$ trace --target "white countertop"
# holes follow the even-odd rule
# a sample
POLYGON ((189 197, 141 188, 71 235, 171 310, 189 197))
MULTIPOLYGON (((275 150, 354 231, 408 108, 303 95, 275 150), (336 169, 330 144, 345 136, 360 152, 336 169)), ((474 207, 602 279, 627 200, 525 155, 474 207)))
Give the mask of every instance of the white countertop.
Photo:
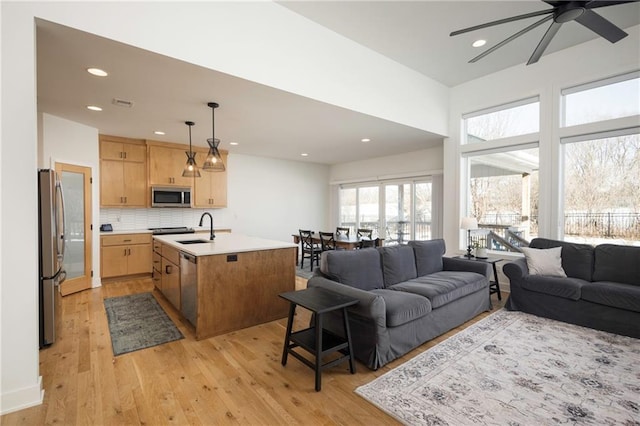
POLYGON ((167 244, 181 251, 197 256, 203 256, 244 252, 268 250, 287 248, 295 248, 298 246, 293 243, 259 238, 233 233, 219 233, 213 242, 208 242, 208 236, 201 234, 154 235, 153 238, 162 243, 167 244), (177 241, 194 240, 199 239, 206 240, 207 242, 196 244, 182 244, 177 241))
MULTIPOLYGON (((117 230, 105 232, 103 231, 100 232, 100 235, 109 235, 130 234, 147 233, 151 233, 152 231, 148 229, 130 229, 126 230, 117 230)), ((210 229, 211 228, 207 227, 191 226, 195 233, 205 232, 209 233, 210 229)), ((214 232, 224 232, 229 230, 231 228, 221 227, 218 228, 214 227, 214 232)), ((187 235, 195 235, 193 234, 184 234, 187 235)))

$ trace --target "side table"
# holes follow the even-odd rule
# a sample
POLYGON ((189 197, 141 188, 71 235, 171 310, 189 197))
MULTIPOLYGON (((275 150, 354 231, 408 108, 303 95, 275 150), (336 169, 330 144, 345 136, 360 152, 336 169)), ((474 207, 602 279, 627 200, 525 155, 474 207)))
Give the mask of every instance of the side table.
POLYGON ((282 366, 287 364, 288 353, 295 357, 315 371, 315 391, 321 391, 321 371, 348 360, 351 374, 355 374, 355 368, 350 331, 348 321, 347 307, 357 304, 359 300, 318 288, 308 288, 304 290, 287 292, 278 295, 290 302, 290 306, 282 359, 282 366), (339 336, 323 328, 323 314, 337 310, 342 310, 345 338, 339 336), (310 310, 314 315, 314 326, 296 332, 292 332, 293 319, 298 305, 310 310), (295 351, 298 346, 314 355, 314 361, 312 362, 295 351), (342 356, 323 364, 322 360, 325 355, 339 351, 342 356))
POLYGON ((498 300, 502 301, 496 264, 505 259, 499 258, 482 258, 472 257, 470 258, 465 255, 455 256, 456 258, 477 261, 491 264, 493 269, 494 281, 490 281, 489 291, 491 295, 497 292, 498 300))

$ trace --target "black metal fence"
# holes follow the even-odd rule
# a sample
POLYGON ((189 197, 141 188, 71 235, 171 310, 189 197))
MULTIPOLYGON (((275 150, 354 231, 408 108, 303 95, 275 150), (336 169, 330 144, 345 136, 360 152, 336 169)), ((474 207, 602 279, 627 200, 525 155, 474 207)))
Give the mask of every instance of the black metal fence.
MULTIPOLYGON (((634 241, 640 241, 640 213, 566 213, 564 217, 564 235, 606 239, 624 239, 634 241)), ((494 250, 517 251, 518 247, 527 246, 529 242, 522 238, 522 234, 519 230, 521 223, 521 215, 499 215, 486 215, 479 220, 479 228, 489 230, 487 235, 472 237, 474 242, 494 250)), ((529 235, 538 235, 538 216, 531 216, 529 224, 529 235)))

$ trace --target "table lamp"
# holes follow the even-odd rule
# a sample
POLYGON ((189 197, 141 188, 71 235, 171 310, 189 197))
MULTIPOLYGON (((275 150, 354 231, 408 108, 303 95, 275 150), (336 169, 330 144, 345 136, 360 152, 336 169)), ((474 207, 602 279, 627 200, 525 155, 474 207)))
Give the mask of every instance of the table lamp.
POLYGON ((467 230, 468 234, 468 244, 466 257, 470 259, 470 258, 475 257, 471 253, 472 249, 471 230, 478 229, 478 223, 476 217, 463 217, 461 220, 460 229, 467 230))

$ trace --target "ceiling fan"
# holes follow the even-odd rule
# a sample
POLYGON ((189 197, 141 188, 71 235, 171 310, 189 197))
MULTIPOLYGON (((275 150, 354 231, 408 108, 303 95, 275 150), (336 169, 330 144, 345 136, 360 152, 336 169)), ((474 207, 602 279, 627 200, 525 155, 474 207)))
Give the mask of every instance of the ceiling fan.
POLYGON ((627 36, 627 33, 591 9, 635 2, 639 0, 615 1, 601 1, 597 0, 587 1, 552 1, 542 0, 553 8, 515 16, 482 24, 452 32, 449 36, 453 36, 501 24, 538 16, 548 15, 511 36, 480 54, 468 62, 473 63, 481 59, 499 48, 548 21, 553 20, 550 26, 529 59, 527 65, 533 64, 538 61, 561 26, 566 23, 574 20, 612 43, 616 42, 627 36))

